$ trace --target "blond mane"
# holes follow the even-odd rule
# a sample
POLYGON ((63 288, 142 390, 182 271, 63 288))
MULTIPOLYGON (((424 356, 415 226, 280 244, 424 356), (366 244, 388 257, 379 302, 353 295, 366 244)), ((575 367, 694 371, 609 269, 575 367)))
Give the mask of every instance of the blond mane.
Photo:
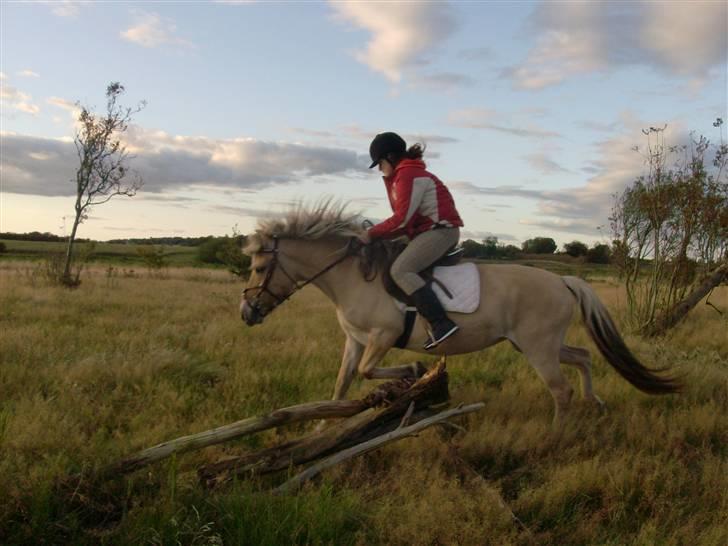
POLYGON ((301 203, 295 205, 280 217, 260 219, 255 232, 248 237, 244 252, 249 255, 256 254, 263 246, 264 240, 272 237, 305 240, 316 240, 328 237, 349 237, 356 236, 362 232, 361 222, 362 218, 358 213, 350 213, 346 210, 349 203, 336 201, 329 198, 308 206, 301 203))

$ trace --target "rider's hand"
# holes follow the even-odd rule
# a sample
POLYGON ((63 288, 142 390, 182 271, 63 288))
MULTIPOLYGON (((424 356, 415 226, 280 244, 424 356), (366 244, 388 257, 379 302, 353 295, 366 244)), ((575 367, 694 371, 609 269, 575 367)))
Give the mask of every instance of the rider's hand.
POLYGON ((371 238, 368 232, 369 231, 363 231, 358 237, 359 241, 363 244, 370 244, 371 242, 371 238))

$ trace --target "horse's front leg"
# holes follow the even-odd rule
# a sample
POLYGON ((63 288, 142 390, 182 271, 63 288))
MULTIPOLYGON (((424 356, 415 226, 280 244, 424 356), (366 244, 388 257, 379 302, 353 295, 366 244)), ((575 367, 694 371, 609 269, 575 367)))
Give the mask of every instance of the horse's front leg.
POLYGON ((389 367, 378 367, 387 352, 391 349, 398 338, 399 334, 390 330, 378 329, 370 330, 368 342, 358 366, 359 373, 367 379, 395 379, 421 376, 427 370, 421 363, 417 362, 405 365, 389 367))
POLYGON ((351 335, 347 333, 346 341, 340 369, 338 373, 333 396, 333 400, 339 400, 343 399, 347 392, 355 374, 359 363, 364 352, 364 345, 356 341, 351 335))

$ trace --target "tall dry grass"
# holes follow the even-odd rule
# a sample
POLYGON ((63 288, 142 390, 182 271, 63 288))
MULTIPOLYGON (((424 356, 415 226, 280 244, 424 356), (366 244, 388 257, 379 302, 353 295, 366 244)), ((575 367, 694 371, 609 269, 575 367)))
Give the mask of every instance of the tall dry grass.
MULTIPOLYGON (((728 545, 728 331, 726 319, 702 304, 668 338, 648 342, 629 336, 627 342, 648 366, 672 365, 685 376, 686 391, 678 396, 648 397, 629 386, 602 360, 576 318, 567 343, 588 347, 594 354, 595 390, 609 406, 605 415, 577 401, 559 443, 549 435, 553 404, 547 389, 521 356, 504 343, 485 352, 449 359, 453 403, 484 400, 486 408, 460 422, 468 431, 450 436, 432 430, 329 471, 297 496, 274 498, 266 492, 277 478, 267 478, 209 493, 197 487, 194 469, 204 462, 302 434, 304 424, 186 455, 147 468, 102 490, 96 503, 72 503, 53 488, 58 480, 170 438, 199 431, 290 404, 330 397, 343 343, 331 304, 314 289, 303 291, 256 328, 244 327, 237 310, 241 286, 224 272, 171 268, 166 279, 151 278, 142 273, 109 275, 107 269, 97 268, 75 292, 49 286, 29 273, 25 263, 2 262, 0 276, 0 544, 617 544, 728 545), (513 523, 511 509, 529 530, 513 523)), ((620 286, 598 282, 596 290, 619 319, 620 286)), ((710 301, 728 313, 728 289, 714 292, 710 301)), ((358 380, 349 396, 365 393, 373 385, 358 380)), ((387 363, 412 359, 402 351, 391 351, 387 363)), ((577 375, 565 369, 575 388, 577 375)))

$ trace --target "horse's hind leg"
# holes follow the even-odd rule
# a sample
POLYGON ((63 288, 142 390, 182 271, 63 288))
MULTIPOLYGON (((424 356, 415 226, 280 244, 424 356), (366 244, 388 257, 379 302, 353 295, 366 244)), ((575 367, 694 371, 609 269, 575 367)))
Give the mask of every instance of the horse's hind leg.
POLYGON ((554 427, 559 428, 563 425, 565 416, 568 411, 574 391, 561 370, 561 364, 559 360, 559 351, 560 343, 554 341, 541 339, 538 343, 530 340, 526 343, 518 343, 521 349, 528 360, 541 377, 553 396, 555 409, 554 416, 554 427))
POLYGON ((537 343, 525 347, 521 345, 524 354, 546 384, 550 391, 555 402, 554 426, 559 430, 563 425, 565 416, 568 410, 573 394, 573 389, 566 379, 560 367, 559 348, 552 343, 537 343))
POLYGON ((589 351, 585 349, 566 345, 562 345, 560 351, 559 358, 561 363, 571 365, 577 368, 580 374, 582 395, 583 399, 598 404, 601 408, 605 404, 593 393, 591 370, 591 359, 589 351))

